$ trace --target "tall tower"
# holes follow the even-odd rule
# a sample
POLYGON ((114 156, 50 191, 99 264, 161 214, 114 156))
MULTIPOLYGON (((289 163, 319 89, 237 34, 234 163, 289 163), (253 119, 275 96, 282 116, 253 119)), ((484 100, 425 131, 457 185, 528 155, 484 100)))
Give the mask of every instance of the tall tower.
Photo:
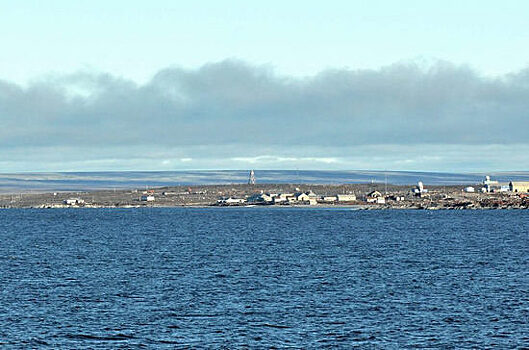
POLYGON ((251 170, 249 175, 248 184, 250 185, 254 185, 256 184, 256 180, 254 170, 251 170))

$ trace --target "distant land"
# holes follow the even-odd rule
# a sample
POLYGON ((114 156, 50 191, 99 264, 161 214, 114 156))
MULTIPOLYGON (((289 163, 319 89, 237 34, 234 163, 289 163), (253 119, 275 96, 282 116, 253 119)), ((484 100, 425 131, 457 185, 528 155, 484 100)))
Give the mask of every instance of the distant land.
MULTIPOLYGON (((81 191, 115 189, 148 188, 168 186, 188 186, 220 184, 242 184, 247 182, 249 170, 213 170, 211 171, 131 171, 107 172, 64 172, 0 174, 0 193, 17 193, 63 191, 81 191)), ((529 171, 521 172, 461 173, 423 172, 391 171, 324 171, 302 170, 255 170, 257 183, 267 184, 274 183, 320 184, 345 184, 382 183, 386 182, 397 185, 411 185, 421 181, 426 185, 459 185, 480 183, 485 175, 489 175, 494 179, 501 182, 516 181, 529 181, 529 171)))

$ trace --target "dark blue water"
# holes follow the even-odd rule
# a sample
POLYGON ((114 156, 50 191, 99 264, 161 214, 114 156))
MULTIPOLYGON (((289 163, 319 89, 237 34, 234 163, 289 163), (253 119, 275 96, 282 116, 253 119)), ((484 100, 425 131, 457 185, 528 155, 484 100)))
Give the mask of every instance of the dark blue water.
POLYGON ((0 210, 0 343, 3 348, 172 348, 177 347, 276 348, 349 348, 353 346, 381 348, 477 348, 529 346, 529 211, 366 211, 282 208, 212 208, 208 209, 156 209, 0 210))

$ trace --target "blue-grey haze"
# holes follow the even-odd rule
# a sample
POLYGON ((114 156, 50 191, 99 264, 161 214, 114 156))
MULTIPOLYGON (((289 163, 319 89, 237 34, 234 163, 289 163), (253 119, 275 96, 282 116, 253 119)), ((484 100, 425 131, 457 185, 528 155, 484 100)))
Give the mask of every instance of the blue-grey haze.
MULTIPOLYGON (((189 186, 219 184, 247 184, 249 174, 248 170, 238 170, 232 171, 224 170, 222 171, 169 171, 147 172, 130 171, 124 172, 87 172, 0 174, 0 193, 40 192, 45 191, 81 191, 107 189, 125 189, 184 185, 189 186)), ((326 184, 384 183, 399 185, 413 185, 421 180, 426 186, 435 185, 452 185, 477 184, 484 179, 485 174, 473 173, 445 173, 423 172, 385 171, 355 171, 259 170, 255 172, 258 183, 263 184, 283 183, 326 184)), ((501 182, 529 180, 529 172, 489 173, 494 179, 501 182)))

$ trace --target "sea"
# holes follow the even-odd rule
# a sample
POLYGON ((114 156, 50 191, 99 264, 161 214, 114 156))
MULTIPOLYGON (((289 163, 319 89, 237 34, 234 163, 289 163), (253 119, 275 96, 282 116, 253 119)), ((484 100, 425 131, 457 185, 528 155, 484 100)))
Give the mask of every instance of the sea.
MULTIPOLYGON (((0 193, 7 193, 65 191, 82 191, 112 189, 123 189, 185 185, 190 186, 214 184, 236 184, 247 183, 249 175, 249 170, 211 170, 209 171, 117 171, 95 172, 69 172, 25 173, 0 174, 0 193)), ((490 175, 493 179, 501 182, 518 181, 529 181, 529 172, 468 173, 432 172, 390 171, 357 170, 351 171, 283 170, 256 170, 255 173, 258 183, 288 183, 321 184, 387 183, 398 185, 411 185, 421 181, 426 185, 456 185, 481 183, 485 175, 490 175)))
POLYGON ((168 349, 204 348, 227 349, 290 349, 355 348, 380 349, 407 348, 452 349, 529 348, 529 213, 523 210, 443 211, 398 210, 366 211, 343 208, 300 208, 239 207, 229 208, 36 209, 0 209, 0 349, 168 349))

